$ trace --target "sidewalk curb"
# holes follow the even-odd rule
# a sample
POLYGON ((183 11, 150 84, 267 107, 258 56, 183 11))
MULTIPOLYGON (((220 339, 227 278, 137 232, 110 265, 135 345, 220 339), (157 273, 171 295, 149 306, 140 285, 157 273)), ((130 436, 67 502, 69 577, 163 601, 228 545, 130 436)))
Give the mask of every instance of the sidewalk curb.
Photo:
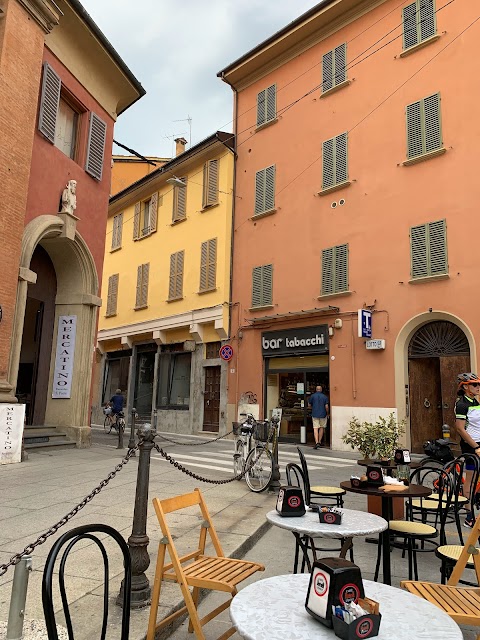
MULTIPOLYGON (((236 559, 242 559, 269 530, 273 525, 269 522, 265 520, 254 532, 231 553, 228 557, 236 559)), ((161 631, 155 634, 155 640, 166 640, 169 636, 177 630, 188 617, 188 613, 179 617, 161 631)), ((179 610, 184 606, 184 599, 179 599, 177 603, 170 608, 165 614, 165 618, 179 610)), ((206 596, 211 593, 211 590, 201 589, 199 597, 199 605, 206 596)), ((145 640, 146 634, 144 634, 136 640, 145 640)))

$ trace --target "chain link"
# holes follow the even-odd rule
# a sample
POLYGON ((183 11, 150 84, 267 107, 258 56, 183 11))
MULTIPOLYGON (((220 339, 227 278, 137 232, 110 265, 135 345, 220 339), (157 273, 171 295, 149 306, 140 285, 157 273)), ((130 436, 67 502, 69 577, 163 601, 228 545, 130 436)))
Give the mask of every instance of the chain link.
POLYGON ((233 429, 225 434, 209 440, 198 442, 179 442, 168 438, 162 435, 157 433, 157 436, 163 440, 176 445, 189 446, 199 446, 212 443, 220 440, 234 433, 233 429))
POLYGON ((8 563, 0 565, 0 577, 4 575, 10 567, 18 564, 23 557, 27 555, 31 555, 35 548, 45 543, 48 538, 53 535, 68 522, 96 496, 107 485, 128 462, 135 452, 139 447, 138 443, 134 448, 130 449, 126 455, 121 461, 86 497, 62 518, 41 535, 32 543, 26 546, 22 552, 18 553, 11 557, 8 563))
POLYGON ((242 472, 230 478, 222 480, 215 480, 203 477, 189 470, 162 449, 158 444, 154 443, 154 447, 159 454, 177 469, 196 480, 207 483, 217 485, 222 485, 233 482, 233 481, 242 479, 257 463, 260 458, 268 447, 273 438, 274 432, 276 427, 270 426, 269 432, 267 440, 261 448, 260 452, 242 472))

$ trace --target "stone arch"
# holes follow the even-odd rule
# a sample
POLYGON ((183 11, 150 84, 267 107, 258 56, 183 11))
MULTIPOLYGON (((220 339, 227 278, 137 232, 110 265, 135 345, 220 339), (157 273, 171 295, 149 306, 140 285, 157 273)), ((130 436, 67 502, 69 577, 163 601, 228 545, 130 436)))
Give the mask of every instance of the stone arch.
POLYGON ((419 328, 431 322, 444 320, 452 323, 459 327, 465 335, 468 341, 470 352, 471 370, 477 371, 476 348, 475 339, 473 333, 467 324, 457 316, 448 312, 442 311, 420 313, 406 322, 400 330, 395 341, 394 354, 395 384, 395 396, 399 419, 406 418, 407 422, 406 445, 410 447, 410 426, 409 415, 407 415, 407 394, 409 381, 408 370, 408 349, 412 338, 419 328))
POLYGON ((36 275, 29 267, 36 247, 40 244, 47 252, 55 269, 57 280, 57 293, 55 303, 54 339, 51 354, 45 423, 49 426, 62 426, 79 446, 88 446, 90 439, 90 413, 89 408, 93 350, 97 313, 101 300, 98 296, 99 281, 93 257, 85 241, 76 229, 76 218, 67 214, 38 216, 24 228, 19 270, 19 278, 9 368, 9 379, 15 388, 17 380, 27 294, 28 282, 36 282, 36 275), (71 398, 52 399, 52 389, 58 321, 60 315, 77 315, 77 326, 71 398))

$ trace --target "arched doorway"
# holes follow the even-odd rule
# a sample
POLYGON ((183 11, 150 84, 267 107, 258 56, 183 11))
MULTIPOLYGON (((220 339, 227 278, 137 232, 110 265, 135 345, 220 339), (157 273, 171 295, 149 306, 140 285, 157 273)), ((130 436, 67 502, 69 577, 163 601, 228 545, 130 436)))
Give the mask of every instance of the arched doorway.
POLYGON ((427 323, 418 328, 411 338, 408 348, 408 372, 410 396, 410 420, 411 448, 414 452, 423 453, 423 443, 427 440, 442 437, 442 424, 446 423, 452 426, 454 419, 454 403, 456 395, 456 375, 460 372, 470 370, 470 349, 467 335, 454 323, 442 320, 427 323))

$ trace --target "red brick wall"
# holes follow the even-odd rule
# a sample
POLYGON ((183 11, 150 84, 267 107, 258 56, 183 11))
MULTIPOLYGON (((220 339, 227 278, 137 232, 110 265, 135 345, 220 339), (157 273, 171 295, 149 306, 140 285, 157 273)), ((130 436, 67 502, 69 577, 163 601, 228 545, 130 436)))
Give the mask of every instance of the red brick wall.
POLYGON ((2 244, 0 290, 0 302, 3 312, 3 318, 0 324, 0 381, 6 378, 7 372, 18 276, 18 265, 25 215, 30 168, 44 41, 44 35, 40 28, 15 0, 7 0, 5 5, 6 15, 0 22, 0 141, 0 236, 2 244))

